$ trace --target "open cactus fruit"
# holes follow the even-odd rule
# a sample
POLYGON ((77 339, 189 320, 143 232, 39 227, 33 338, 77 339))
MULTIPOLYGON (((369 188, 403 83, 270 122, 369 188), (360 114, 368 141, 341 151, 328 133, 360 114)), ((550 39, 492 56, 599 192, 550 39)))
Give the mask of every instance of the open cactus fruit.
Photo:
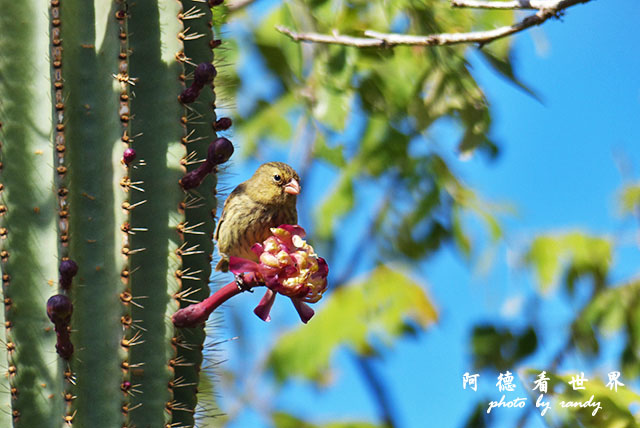
POLYGON ((290 298, 302 321, 306 323, 313 317, 314 311, 307 303, 318 303, 327 287, 328 266, 325 260, 317 255, 312 247, 303 239, 306 234, 304 229, 297 225, 284 225, 270 229, 272 233, 263 243, 257 243, 251 248, 257 257, 258 262, 237 257, 230 257, 229 268, 236 275, 236 279, 220 289, 203 301, 181 309, 173 315, 172 320, 176 327, 193 327, 204 323, 215 309, 232 297, 244 291, 260 286, 264 286, 268 289, 253 312, 264 321, 270 321, 270 311, 278 293, 290 298))

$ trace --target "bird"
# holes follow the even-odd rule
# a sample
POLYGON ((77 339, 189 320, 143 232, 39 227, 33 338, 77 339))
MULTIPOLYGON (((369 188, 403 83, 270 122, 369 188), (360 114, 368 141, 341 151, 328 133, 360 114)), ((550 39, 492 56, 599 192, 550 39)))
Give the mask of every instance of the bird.
POLYGON ((255 172, 251 178, 237 186, 226 199, 221 216, 214 232, 214 238, 217 242, 218 250, 221 258, 216 267, 216 271, 229 272, 229 256, 239 257, 258 262, 258 257, 250 248, 256 243, 261 243, 271 235, 270 228, 277 227, 283 224, 297 224, 297 196, 301 190, 300 179, 296 171, 290 166, 281 162, 269 162, 261 165, 255 172))

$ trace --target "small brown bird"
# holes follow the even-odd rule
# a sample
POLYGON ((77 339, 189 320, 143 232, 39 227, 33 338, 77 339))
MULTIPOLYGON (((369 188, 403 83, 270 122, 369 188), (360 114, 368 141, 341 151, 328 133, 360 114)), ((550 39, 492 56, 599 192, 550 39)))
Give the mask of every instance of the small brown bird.
POLYGON ((258 261, 257 256, 251 250, 253 244, 262 242, 271 235, 270 228, 285 224, 297 224, 296 198, 300 191, 299 176, 293 168, 283 162, 270 162, 261 165, 250 179, 237 186, 231 193, 225 202, 222 214, 215 231, 214 238, 217 242, 221 259, 216 267, 217 271, 227 272, 229 265, 229 256, 235 256, 251 260, 258 261))

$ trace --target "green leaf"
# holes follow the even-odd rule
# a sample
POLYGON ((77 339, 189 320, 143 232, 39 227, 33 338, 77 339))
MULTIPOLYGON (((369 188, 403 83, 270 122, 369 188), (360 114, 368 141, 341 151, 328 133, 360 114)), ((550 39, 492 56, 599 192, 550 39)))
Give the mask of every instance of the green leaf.
POLYGON ((467 187, 453 176, 448 169, 446 174, 452 176, 448 179, 444 178, 449 182, 445 186, 455 201, 457 206, 473 214, 483 221, 492 241, 496 242, 502 238, 504 234, 500 224, 494 213, 501 212, 506 212, 510 211, 508 206, 500 206, 495 204, 491 204, 483 200, 471 189, 467 187))
POLYGON ((464 227, 461 220, 460 209, 454 207, 452 219, 452 231, 454 240, 458 248, 462 253, 464 257, 468 259, 471 254, 472 245, 469 236, 465 232, 464 227))
POLYGON ((303 325, 281 337, 269 356, 268 366, 274 373, 276 378, 281 382, 292 376, 301 377, 318 382, 322 381, 330 363, 331 356, 339 346, 346 346, 361 354, 370 355, 374 343, 391 345, 395 339, 407 333, 406 324, 413 323, 424 328, 436 320, 436 310, 420 285, 403 273, 386 266, 379 266, 363 278, 355 281, 336 290, 328 296, 327 301, 308 325, 303 325))
POLYGON ((480 369, 490 368, 500 370, 512 369, 520 361, 535 352, 537 347, 537 336, 535 331, 531 326, 521 331, 516 331, 506 328, 502 328, 489 325, 481 325, 475 327, 472 334, 472 344, 474 363, 474 367, 480 369))
POLYGON ((315 232, 318 236, 326 239, 332 235, 334 225, 338 219, 354 207, 355 199, 355 193, 353 183, 353 167, 344 171, 339 180, 335 188, 322 204, 317 211, 315 232))
POLYGON ((640 183, 635 183, 624 187, 619 198, 619 203, 622 214, 628 215, 637 213, 640 208, 640 183))
POLYGON ((392 166, 401 168, 407 166, 410 161, 407 150, 410 140, 409 136, 393 128, 390 124, 388 118, 383 115, 372 115, 368 122, 366 130, 360 144, 361 150, 357 158, 364 167, 367 173, 377 177, 389 171, 392 166))
POLYGON ((411 221, 408 216, 403 218, 397 230, 396 236, 393 242, 396 253, 402 254, 410 259, 417 260, 439 249, 443 242, 451 238, 452 232, 438 220, 432 218, 427 220, 425 225, 419 229, 421 229, 420 233, 415 233, 413 229, 409 226, 411 221))
POLYGON ((292 26, 294 22, 291 17, 291 12, 286 4, 280 9, 276 9, 262 21, 254 36, 256 41, 256 45, 260 51, 265 62, 268 68, 282 81, 285 86, 289 87, 293 85, 295 80, 302 78, 302 45, 291 41, 273 29, 277 25, 283 25, 292 26))
POLYGON ((386 108, 386 102, 385 93, 383 90, 383 83, 379 75, 373 74, 368 74, 362 81, 359 87, 359 92, 365 111, 369 113, 384 112, 386 108))
POLYGON ((640 347, 640 281, 633 281, 626 284, 601 291, 596 294, 575 319, 572 326, 572 338, 581 350, 594 354, 599 350, 596 333, 612 335, 621 331, 629 339, 621 357, 621 365, 623 373, 626 377, 634 378, 640 375, 640 359, 636 350, 640 347))
POLYGON ((243 149, 245 153, 253 152, 257 147, 260 140, 267 135, 271 138, 275 138, 281 140, 287 140, 291 138, 292 132, 291 124, 287 117, 288 112, 295 106, 295 98, 291 93, 286 93, 278 99, 269 103, 262 101, 258 104, 258 108, 253 112, 250 120, 237 121, 236 126, 237 131, 242 135, 245 145, 243 149))
POLYGON ((338 90, 330 87, 320 86, 315 90, 315 98, 313 108, 313 116, 327 126, 337 131, 344 130, 350 110, 350 106, 352 101, 353 91, 348 91, 338 90))
POLYGON ((605 277, 609 269, 612 257, 612 242, 607 238, 590 236, 579 232, 571 232, 557 235, 544 235, 536 238, 531 245, 529 250, 525 257, 525 261, 533 267, 537 275, 541 291, 547 292, 557 283, 563 268, 569 267, 568 285, 571 290, 574 281, 579 277, 586 274, 593 275, 597 281, 605 277))
MULTIPOLYGON (((496 28, 502 26, 509 26, 513 24, 517 18, 513 10, 474 10, 473 30, 481 31, 496 28)), ((506 37, 494 41, 482 47, 481 51, 490 51, 495 56, 499 58, 509 59, 514 37, 506 37)))
POLYGON ((341 144, 333 145, 329 145, 326 140, 323 133, 317 132, 316 135, 316 139, 314 145, 314 156, 318 159, 322 159, 335 166, 342 168, 347 164, 344 153, 344 146, 341 144))
POLYGON ((515 76, 512 64, 510 59, 503 59, 495 55, 489 51, 483 49, 479 51, 487 61, 493 68, 495 70, 509 81, 529 95, 538 101, 542 103, 542 99, 534 91, 515 76))

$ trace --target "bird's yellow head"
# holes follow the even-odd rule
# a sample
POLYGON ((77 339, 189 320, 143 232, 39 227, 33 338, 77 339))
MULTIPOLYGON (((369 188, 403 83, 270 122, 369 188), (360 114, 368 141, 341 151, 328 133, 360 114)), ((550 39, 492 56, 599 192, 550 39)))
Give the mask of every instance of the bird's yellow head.
POLYGON ((291 203, 295 204, 296 198, 301 189, 297 172, 290 166, 281 162, 270 162, 261 165, 247 182, 247 191, 254 200, 269 204, 284 204, 291 203))

